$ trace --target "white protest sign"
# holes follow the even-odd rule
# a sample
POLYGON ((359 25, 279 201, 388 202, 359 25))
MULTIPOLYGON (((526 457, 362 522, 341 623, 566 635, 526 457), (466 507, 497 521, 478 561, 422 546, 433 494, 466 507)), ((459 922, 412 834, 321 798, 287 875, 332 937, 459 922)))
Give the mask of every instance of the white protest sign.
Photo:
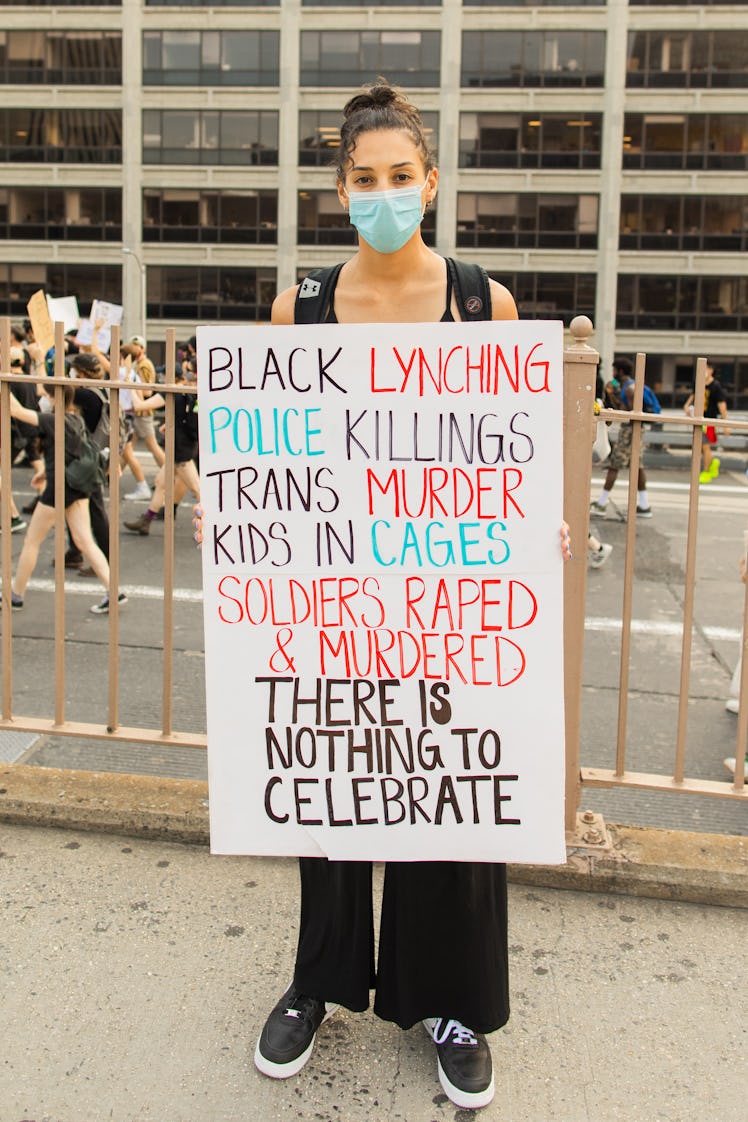
POLYGON ((50 316, 53 322, 63 322, 65 333, 76 330, 79 324, 80 314, 76 296, 54 298, 47 295, 46 299, 50 316))
POLYGON ((198 331, 201 489, 205 514, 203 560, 211 834, 213 852, 325 856, 347 859, 561 862, 565 859, 563 808, 564 732, 562 648, 562 328, 560 323, 491 323, 201 327, 198 331))
POLYGON ((92 303, 89 319, 81 321, 75 341, 80 345, 88 345, 92 343, 94 328, 98 324, 97 340, 99 349, 102 353, 108 353, 111 342, 111 327, 115 325, 121 325, 123 316, 123 306, 95 299, 92 303))

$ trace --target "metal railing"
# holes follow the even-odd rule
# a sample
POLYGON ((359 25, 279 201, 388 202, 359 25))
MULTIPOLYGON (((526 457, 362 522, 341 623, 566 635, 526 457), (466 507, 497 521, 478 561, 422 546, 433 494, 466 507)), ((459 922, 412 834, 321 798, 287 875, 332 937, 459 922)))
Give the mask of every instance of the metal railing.
MULTIPOLYGON (((124 726, 119 721, 119 692, 120 658, 118 601, 120 566, 119 515, 119 488, 113 485, 109 492, 109 543, 110 597, 107 676, 108 680, 107 718, 105 724, 67 720, 66 716, 65 597, 64 423, 63 386, 71 384, 65 376, 63 324, 55 324, 55 360, 54 377, 23 375, 29 383, 55 387, 55 511, 54 544, 55 586, 53 628, 54 662, 54 716, 46 718, 13 714, 13 638, 11 598, 7 594, 2 597, 2 698, 0 729, 99 739, 200 748, 207 747, 207 735, 176 730, 173 725, 174 485, 174 394, 194 393, 196 388, 176 383, 176 329, 167 329, 165 382, 157 387, 165 399, 165 504, 164 511, 162 716, 160 728, 124 726)), ((11 475, 10 382, 19 380, 19 374, 10 375, 10 320, 1 319, 0 324, 0 473, 9 500, 11 475)), ((119 399, 122 382, 87 379, 85 386, 100 386, 108 390, 110 415, 110 465, 119 464, 119 399)), ((10 590, 12 568, 10 523, 11 517, 10 501, 2 502, 0 561, 3 589, 10 590)), ((119 356, 119 327, 113 327, 110 354, 119 356)))
MULTIPOLYGON (((599 787, 637 788, 748 800, 743 771, 748 727, 748 625, 748 586, 744 604, 741 695, 736 744, 735 780, 722 782, 690 778, 685 775, 685 746, 689 691, 691 640, 694 618, 694 591, 702 416, 670 418, 670 422, 690 428, 692 440, 684 602, 677 731, 673 751, 672 775, 650 774, 627 770, 627 737, 636 526, 637 476, 642 450, 642 426, 652 418, 642 411, 645 355, 637 355, 632 411, 602 411, 601 419, 633 425, 622 614, 616 760, 613 769, 580 767, 580 753, 589 507, 592 466, 591 451, 595 429, 594 396, 599 354, 586 342, 594 329, 588 317, 578 316, 571 324, 572 343, 564 353, 564 508, 575 545, 575 557, 564 569, 564 632, 566 764, 566 825, 570 840, 578 836, 578 813, 583 789, 599 787)), ((105 724, 67 720, 65 709, 64 482, 63 409, 56 408, 54 660, 54 715, 44 718, 13 713, 13 635, 10 597, 2 596, 2 707, 0 729, 204 749, 207 744, 206 734, 173 729, 174 532, 174 394, 196 391, 176 382, 176 337, 174 329, 167 329, 165 383, 158 387, 166 399, 165 525, 163 571, 163 634, 162 715, 160 728, 124 726, 119 723, 119 617, 117 599, 119 584, 119 488, 111 487, 109 498, 110 532, 110 593, 107 718, 105 724)), ((0 475, 10 491, 11 467, 9 383, 19 377, 9 373, 10 322, 0 319, 0 475)), ((10 502, 2 503, 0 566, 4 590, 11 587, 10 502)), ((31 382, 54 385, 58 407, 65 386, 62 325, 57 323, 54 378, 30 377, 31 382)), ((118 418, 120 383, 113 380, 88 385, 105 385, 110 397, 111 463, 118 463, 118 418)), ((706 361, 698 360, 695 401, 703 401, 706 361)), ((731 430, 748 433, 748 421, 730 421, 731 430)), ((111 354, 118 355, 119 333, 112 330, 111 354)))

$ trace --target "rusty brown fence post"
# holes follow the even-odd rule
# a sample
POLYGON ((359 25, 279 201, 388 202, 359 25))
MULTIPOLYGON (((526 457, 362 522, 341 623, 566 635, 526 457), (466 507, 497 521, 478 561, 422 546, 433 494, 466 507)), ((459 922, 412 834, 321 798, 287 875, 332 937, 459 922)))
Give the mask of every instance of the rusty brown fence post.
POLYGON ((565 820, 567 835, 574 832, 581 791, 580 770, 580 736, 587 566, 587 540, 589 529, 589 508, 592 466, 592 446, 595 430, 594 404, 596 377, 599 355, 587 342, 594 329, 589 317, 577 316, 570 325, 572 340, 564 354, 564 516, 571 529, 573 559, 564 566, 564 670, 566 769, 566 805, 565 820))

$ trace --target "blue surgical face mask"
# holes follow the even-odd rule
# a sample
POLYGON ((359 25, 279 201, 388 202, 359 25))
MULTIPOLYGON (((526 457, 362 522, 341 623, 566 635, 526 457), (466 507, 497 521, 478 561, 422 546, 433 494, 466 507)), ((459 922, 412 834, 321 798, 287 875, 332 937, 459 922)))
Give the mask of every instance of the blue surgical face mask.
POLYGON ((379 253, 390 254, 402 248, 413 235, 422 221, 424 210, 422 199, 423 185, 379 191, 354 192, 349 194, 349 217, 352 224, 366 243, 379 253))

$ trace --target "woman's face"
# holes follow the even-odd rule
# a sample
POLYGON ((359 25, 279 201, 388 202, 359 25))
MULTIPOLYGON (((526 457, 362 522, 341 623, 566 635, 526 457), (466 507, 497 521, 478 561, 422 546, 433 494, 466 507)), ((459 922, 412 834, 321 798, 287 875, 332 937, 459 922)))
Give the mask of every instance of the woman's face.
POLYGON ((348 195, 355 192, 380 191, 406 187, 423 186, 423 206, 435 197, 439 171, 433 169, 427 174, 421 152, 407 132, 403 130, 388 129, 364 132, 360 135, 351 154, 351 160, 343 183, 338 182, 338 191, 341 204, 346 208, 348 195))

